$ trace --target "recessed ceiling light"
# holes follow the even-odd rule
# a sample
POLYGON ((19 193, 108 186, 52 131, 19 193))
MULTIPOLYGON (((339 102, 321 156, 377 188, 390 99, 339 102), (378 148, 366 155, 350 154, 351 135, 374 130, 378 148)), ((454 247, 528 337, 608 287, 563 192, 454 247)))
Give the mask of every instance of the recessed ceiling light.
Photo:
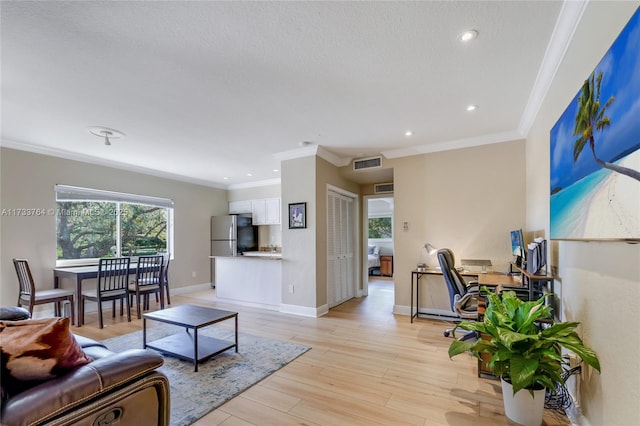
POLYGON ((478 106, 476 105, 468 105, 466 108, 467 111, 473 111, 478 109, 478 106))
POLYGON ((413 136, 413 132, 411 131, 406 131, 405 133, 405 137, 406 136, 408 137, 413 136))
POLYGON ((279 172, 279 170, 277 169, 273 169, 273 172, 279 172))
POLYGON ((230 178, 226 177, 223 177, 223 180, 227 180, 230 178))
POLYGON ((478 37, 479 34, 477 30, 472 29, 470 30, 465 31, 459 35, 459 40, 462 42, 468 42, 478 37))
POLYGON ((254 176, 250 173, 247 173, 248 178, 249 177, 250 177, 254 176))

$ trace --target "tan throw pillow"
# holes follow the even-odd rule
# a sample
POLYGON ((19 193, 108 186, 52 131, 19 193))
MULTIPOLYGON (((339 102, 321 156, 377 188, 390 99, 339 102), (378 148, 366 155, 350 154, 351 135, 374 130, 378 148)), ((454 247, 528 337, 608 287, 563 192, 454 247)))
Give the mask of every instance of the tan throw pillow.
POLYGON ((4 389, 14 395, 16 388, 25 388, 19 382, 28 382, 32 384, 65 374, 70 370, 93 361, 83 351, 70 331, 68 318, 49 318, 45 319, 14 321, 0 321, 0 337, 1 369, 3 386, 10 383, 14 389, 4 389))

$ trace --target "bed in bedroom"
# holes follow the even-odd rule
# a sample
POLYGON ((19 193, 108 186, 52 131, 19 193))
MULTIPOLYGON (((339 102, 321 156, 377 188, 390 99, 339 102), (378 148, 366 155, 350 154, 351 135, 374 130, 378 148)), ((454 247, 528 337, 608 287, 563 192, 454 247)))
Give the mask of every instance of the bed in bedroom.
POLYGON ((368 248, 368 267, 369 275, 372 275, 373 269, 379 269, 380 265, 380 260, 379 249, 377 246, 369 245, 368 248))

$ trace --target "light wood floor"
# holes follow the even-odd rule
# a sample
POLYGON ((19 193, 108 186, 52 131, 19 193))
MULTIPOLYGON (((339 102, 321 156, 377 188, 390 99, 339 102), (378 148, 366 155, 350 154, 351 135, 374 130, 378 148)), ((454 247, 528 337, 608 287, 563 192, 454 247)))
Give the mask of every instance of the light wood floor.
MULTIPOLYGON (((225 425, 468 425, 511 425, 504 415, 499 381, 476 377, 477 361, 470 356, 462 355, 450 360, 447 354, 450 338, 444 338, 441 332, 451 324, 442 321, 421 319, 411 324, 408 316, 393 315, 393 280, 372 277, 369 296, 351 300, 335 308, 322 318, 309 318, 252 308, 223 304, 216 301, 214 290, 172 297, 172 306, 189 303, 239 311, 239 331, 307 345, 312 349, 291 363, 196 422, 196 426, 225 425)), ((141 320, 134 319, 130 324, 117 315, 113 320, 107 310, 104 330, 98 328, 96 314, 88 314, 85 327, 73 329, 76 333, 99 340, 141 329, 141 320)), ((566 418, 545 410, 544 425, 570 425, 566 418)))

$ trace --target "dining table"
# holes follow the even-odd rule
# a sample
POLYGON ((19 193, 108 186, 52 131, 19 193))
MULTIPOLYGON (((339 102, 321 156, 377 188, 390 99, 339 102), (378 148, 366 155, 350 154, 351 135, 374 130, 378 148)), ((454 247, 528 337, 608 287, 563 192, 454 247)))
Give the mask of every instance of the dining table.
MULTIPOLYGON (((80 305, 82 302, 82 289, 83 281, 89 279, 96 279, 98 275, 98 271, 99 265, 95 265, 64 267, 57 267, 53 269, 54 277, 54 288, 60 288, 60 279, 69 279, 75 283, 75 293, 74 298, 76 318, 75 319, 75 323, 77 327, 81 327, 82 323, 80 305)), ((138 266, 137 263, 131 263, 129 269, 129 275, 136 274, 138 266)))

